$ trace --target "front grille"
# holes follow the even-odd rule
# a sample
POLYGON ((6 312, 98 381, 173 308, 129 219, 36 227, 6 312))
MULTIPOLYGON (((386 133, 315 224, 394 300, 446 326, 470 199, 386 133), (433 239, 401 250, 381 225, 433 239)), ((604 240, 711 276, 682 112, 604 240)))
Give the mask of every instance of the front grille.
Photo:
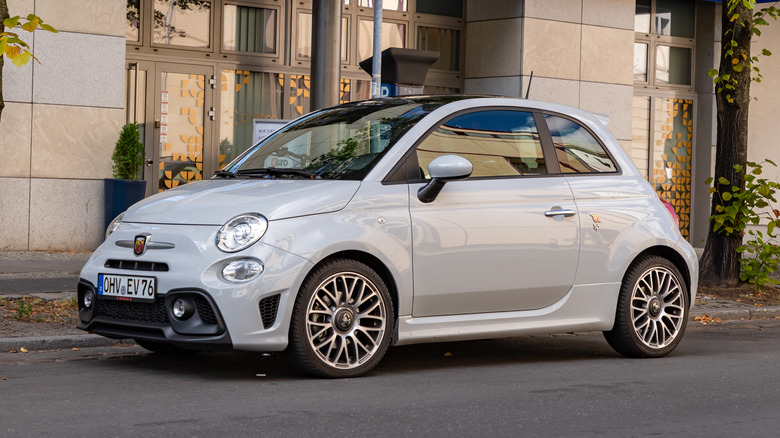
POLYGON ((130 260, 124 260, 108 259, 104 265, 107 268, 126 270, 158 272, 168 272, 169 270, 167 263, 130 260))
POLYGON ((197 311, 200 319, 206 324, 218 325, 218 321, 216 316, 212 307, 206 299, 202 296, 198 295, 191 296, 194 299, 197 311))
POLYGON ((168 324, 169 322, 163 299, 152 303, 131 302, 104 300, 98 300, 95 310, 95 316, 116 320, 127 321, 148 322, 162 324, 168 324))
POLYGON ((260 300, 259 305, 263 327, 266 329, 272 327, 275 322, 279 304, 280 299, 280 295, 277 294, 260 300))

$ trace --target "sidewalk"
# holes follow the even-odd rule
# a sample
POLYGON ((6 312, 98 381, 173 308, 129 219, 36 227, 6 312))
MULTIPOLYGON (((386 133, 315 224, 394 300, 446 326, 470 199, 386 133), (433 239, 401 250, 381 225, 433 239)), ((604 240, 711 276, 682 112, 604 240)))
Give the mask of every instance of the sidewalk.
MULTIPOLYGON (((75 298, 79 272, 89 257, 90 253, 68 252, 0 252, 0 298, 10 299, 28 295, 46 299, 75 298)), ((22 346, 28 350, 40 350, 70 348, 81 348, 112 345, 120 341, 86 333, 81 334, 76 328, 68 331, 79 334, 57 335, 63 330, 54 331, 45 324, 32 323, 36 328, 34 336, 0 335, 0 352, 18 349, 22 346)), ((696 304, 691 313, 691 319, 702 319, 706 322, 712 321, 745 320, 757 318, 780 318, 780 307, 754 307, 748 304, 716 299, 698 294, 696 304)))

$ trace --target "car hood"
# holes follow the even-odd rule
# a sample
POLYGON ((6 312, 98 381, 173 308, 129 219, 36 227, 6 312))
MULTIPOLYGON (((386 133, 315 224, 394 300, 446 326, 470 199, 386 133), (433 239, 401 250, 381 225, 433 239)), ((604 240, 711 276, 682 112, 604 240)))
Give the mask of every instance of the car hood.
POLYGON ((136 204, 128 210, 123 219, 126 222, 200 225, 222 225, 231 218, 244 213, 260 213, 270 221, 293 217, 337 211, 344 208, 360 186, 360 181, 284 180, 265 179, 257 180, 212 180, 190 183, 148 198, 136 204))

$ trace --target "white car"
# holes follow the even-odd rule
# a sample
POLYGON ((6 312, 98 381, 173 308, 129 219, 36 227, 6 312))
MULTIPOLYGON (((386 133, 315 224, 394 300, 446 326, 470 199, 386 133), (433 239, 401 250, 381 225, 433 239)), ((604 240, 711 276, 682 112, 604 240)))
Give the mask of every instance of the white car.
POLYGON ((608 119, 575 108, 520 99, 458 96, 423 96, 360 101, 316 112, 295 120, 243 154, 209 180, 189 184, 152 196, 133 206, 112 223, 105 239, 81 272, 78 296, 81 329, 113 338, 134 338, 142 347, 155 351, 211 350, 288 351, 304 371, 321 376, 346 377, 364 374, 379 363, 390 345, 599 330, 615 350, 630 357, 658 357, 670 353, 681 340, 696 292, 698 271, 695 250, 681 237, 672 208, 662 202, 604 125, 608 119))

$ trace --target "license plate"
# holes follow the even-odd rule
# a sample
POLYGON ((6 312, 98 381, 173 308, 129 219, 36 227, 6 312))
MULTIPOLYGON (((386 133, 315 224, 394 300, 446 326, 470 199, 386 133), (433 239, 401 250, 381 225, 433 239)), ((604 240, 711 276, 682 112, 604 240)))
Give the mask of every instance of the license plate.
POLYGON ((98 283, 98 295, 104 298, 110 298, 122 301, 140 301, 151 302, 155 300, 156 294, 156 277, 129 276, 119 275, 99 274, 98 283))

